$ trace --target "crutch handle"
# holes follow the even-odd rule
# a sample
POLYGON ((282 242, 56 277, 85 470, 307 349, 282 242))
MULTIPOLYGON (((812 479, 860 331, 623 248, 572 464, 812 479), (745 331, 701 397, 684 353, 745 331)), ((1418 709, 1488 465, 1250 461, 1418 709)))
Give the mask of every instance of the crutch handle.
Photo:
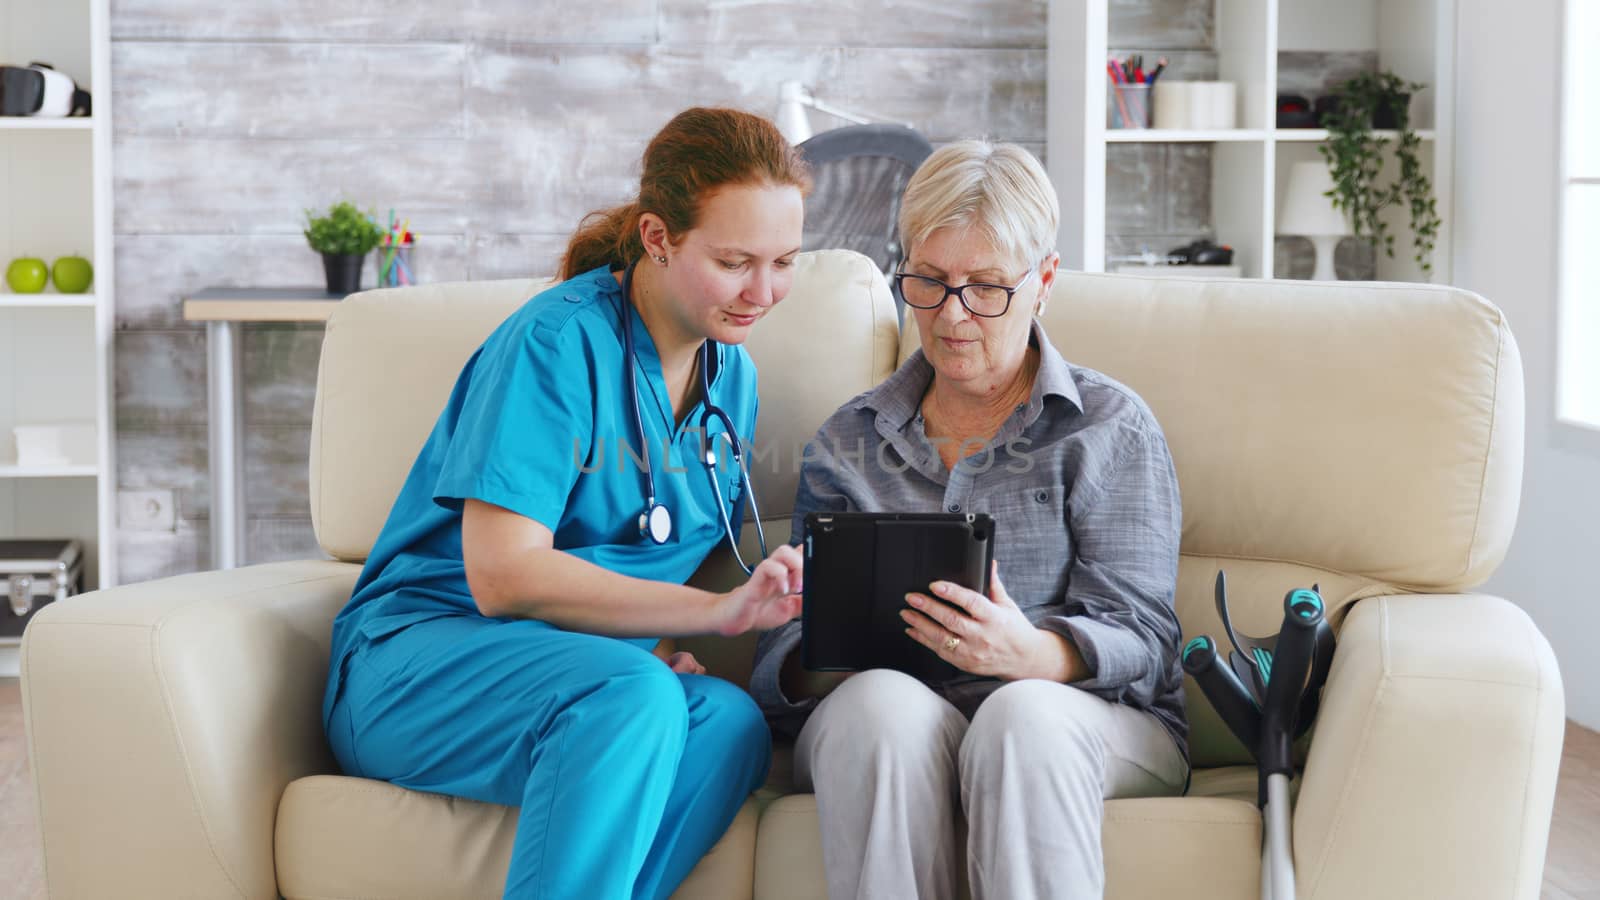
POLYGON ((1259 752, 1261 715, 1254 701, 1231 669, 1220 660, 1213 640, 1208 636, 1199 636, 1189 641, 1181 655, 1182 667, 1197 683, 1226 725, 1255 757, 1259 752))
POLYGON ((1261 718, 1261 748, 1258 755, 1258 762, 1264 774, 1283 774, 1293 777, 1291 750, 1297 715, 1314 656, 1318 626, 1322 623, 1324 608, 1320 596, 1314 591, 1298 589, 1287 593, 1284 603, 1284 621, 1276 640, 1261 718))

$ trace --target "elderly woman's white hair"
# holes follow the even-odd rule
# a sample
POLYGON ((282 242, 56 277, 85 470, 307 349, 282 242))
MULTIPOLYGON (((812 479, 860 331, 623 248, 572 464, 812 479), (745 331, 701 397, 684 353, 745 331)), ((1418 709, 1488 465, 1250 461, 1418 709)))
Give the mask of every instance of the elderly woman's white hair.
POLYGON ((1019 267, 1037 265, 1054 252, 1060 215, 1058 198, 1041 163, 1029 152, 1018 145, 975 139, 953 142, 935 151, 917 170, 904 192, 899 219, 901 244, 908 252, 936 231, 946 227, 976 227, 997 251, 1008 256, 1019 267))

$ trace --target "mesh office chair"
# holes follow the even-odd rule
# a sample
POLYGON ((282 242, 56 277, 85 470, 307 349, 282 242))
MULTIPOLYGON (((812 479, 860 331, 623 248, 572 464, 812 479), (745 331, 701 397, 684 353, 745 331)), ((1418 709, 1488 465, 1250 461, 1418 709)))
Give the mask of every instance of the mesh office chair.
POLYGON ((897 232, 900 198, 913 172, 933 151, 931 143, 917 131, 899 124, 850 125, 820 133, 796 145, 813 170, 814 188, 806 202, 804 244, 807 249, 841 248, 859 251, 873 260, 887 274, 893 272, 903 258, 897 232))

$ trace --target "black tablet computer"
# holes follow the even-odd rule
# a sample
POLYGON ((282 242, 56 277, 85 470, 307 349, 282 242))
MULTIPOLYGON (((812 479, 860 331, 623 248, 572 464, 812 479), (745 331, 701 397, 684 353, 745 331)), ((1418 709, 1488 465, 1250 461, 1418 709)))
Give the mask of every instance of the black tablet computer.
POLYGON ((906 608, 905 595, 911 591, 929 595, 929 583, 943 579, 987 594, 990 563, 993 557, 994 523, 988 515, 931 513, 811 513, 805 518, 803 539, 804 577, 802 623, 802 664, 812 671, 854 671, 889 667, 931 682, 955 676, 960 672, 906 634, 900 611, 906 608))

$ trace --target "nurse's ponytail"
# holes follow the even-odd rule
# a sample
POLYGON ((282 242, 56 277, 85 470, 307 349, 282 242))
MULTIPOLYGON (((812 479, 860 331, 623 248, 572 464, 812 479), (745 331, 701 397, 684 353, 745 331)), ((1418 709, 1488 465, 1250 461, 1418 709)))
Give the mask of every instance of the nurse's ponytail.
POLYGON ((645 254, 638 230, 641 213, 652 212, 663 220, 673 240, 697 226, 701 205, 711 192, 729 185, 793 186, 808 194, 812 184, 806 163, 769 120, 756 115, 732 109, 696 107, 678 114, 653 138, 645 150, 638 198, 626 204, 586 215, 570 240, 560 268, 560 278, 564 280, 603 265, 619 270, 645 254))
POLYGON ((561 264, 559 279, 565 280, 602 265, 608 265, 613 269, 625 267, 627 263, 643 256, 643 246, 638 231, 640 207, 635 201, 611 209, 592 212, 586 215, 580 223, 578 230, 570 240, 561 264))

